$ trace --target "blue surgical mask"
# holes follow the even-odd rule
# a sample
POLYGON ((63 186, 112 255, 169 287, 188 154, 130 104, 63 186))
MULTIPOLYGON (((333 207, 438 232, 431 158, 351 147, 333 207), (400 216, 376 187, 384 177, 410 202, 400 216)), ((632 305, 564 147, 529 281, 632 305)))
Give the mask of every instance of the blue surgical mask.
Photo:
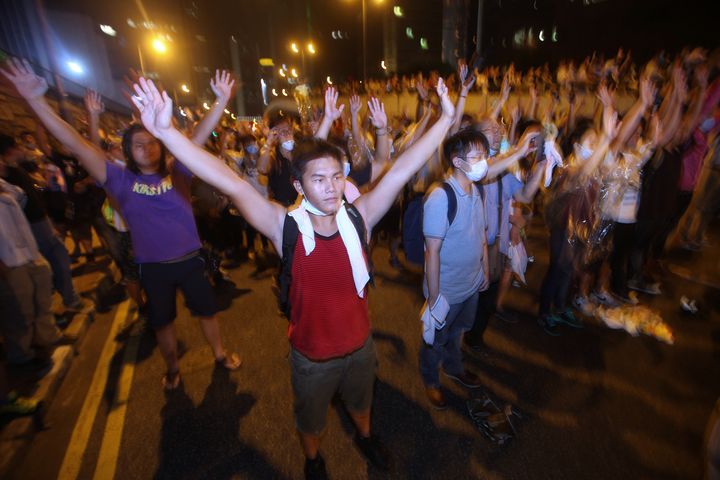
POLYGON ((716 122, 714 117, 709 117, 704 120, 701 123, 699 127, 702 132, 706 133, 708 132, 715 126, 716 122))
POLYGON ((490 146, 488 156, 491 157, 495 157, 497 154, 499 152, 491 147, 490 146))
POLYGON ((504 154, 505 153, 509 150, 510 146, 510 145, 507 139, 505 138, 504 137, 501 141, 500 146, 500 154, 504 154))
POLYGON ((292 151, 294 147, 294 140, 290 139, 292 140, 289 140, 282 142, 282 148, 286 150, 287 151, 292 151))
POLYGON ((252 144, 245 147, 246 152, 250 154, 254 154, 258 153, 259 149, 258 149, 257 145, 252 144))
POLYGON ((586 161, 593 155, 594 151, 580 144, 575 143, 575 146, 578 152, 578 156, 579 156, 581 160, 586 161))
POLYGON ((351 170, 351 166, 349 162, 343 162, 343 173, 345 177, 349 177, 347 176, 349 175, 351 170))

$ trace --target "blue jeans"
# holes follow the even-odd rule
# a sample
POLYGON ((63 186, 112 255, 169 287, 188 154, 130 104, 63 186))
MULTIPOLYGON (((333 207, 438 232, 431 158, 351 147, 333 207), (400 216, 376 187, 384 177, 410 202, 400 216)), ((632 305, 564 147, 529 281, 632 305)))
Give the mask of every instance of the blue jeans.
POLYGON ((72 281, 71 270, 71 262, 66 247, 55 234, 48 218, 43 219, 43 220, 30 224, 31 229, 37 243, 39 251, 43 255, 50 265, 52 272, 53 286, 61 295, 65 306, 69 306, 76 302, 79 298, 75 291, 72 281))
POLYGON ((435 338, 432 346, 422 342, 419 357, 420 371, 424 384, 429 387, 439 387, 439 368, 441 367, 448 373, 454 375, 460 375, 464 373, 464 368, 462 363, 461 342, 463 333, 471 329, 475 319, 479 294, 476 292, 464 301, 460 303, 450 305, 449 311, 445 320, 447 324, 441 329, 435 331, 435 338))

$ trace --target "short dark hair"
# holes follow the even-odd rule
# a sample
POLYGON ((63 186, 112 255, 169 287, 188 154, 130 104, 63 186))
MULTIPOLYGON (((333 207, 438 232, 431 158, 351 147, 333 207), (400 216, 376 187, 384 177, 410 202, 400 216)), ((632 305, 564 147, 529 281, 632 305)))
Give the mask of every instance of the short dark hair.
POLYGON ((342 155, 338 147, 324 140, 312 137, 303 137, 295 143, 291 165, 292 175, 293 179, 301 181, 302 177, 309 162, 324 157, 329 157, 335 159, 342 166, 342 155))
POLYGON ((484 152, 488 154, 489 148, 489 143, 486 137, 480 132, 474 129, 466 129, 458 132, 446 139, 443 143, 443 160, 446 167, 452 167, 452 159, 455 157, 463 157, 474 147, 481 147, 484 152))
POLYGON ((0 155, 4 155, 10 150, 17 146, 16 140, 12 137, 4 134, 0 134, 0 155))
MULTIPOLYGON (((140 170, 132 154, 132 143, 133 137, 136 133, 145 132, 151 135, 143 125, 139 124, 132 124, 124 133, 122 139, 122 148, 128 170, 138 175, 141 174, 140 170)), ((158 173, 164 176, 168 173, 167 164, 167 151, 163 143, 158 140, 161 150, 161 163, 158 173)))
POLYGON ((292 127, 295 122, 295 117, 291 114, 287 114, 281 111, 270 116, 268 120, 268 125, 270 129, 271 129, 283 123, 288 123, 292 127))
POLYGON ((237 137, 237 146, 246 144, 244 143, 256 142, 257 140, 255 136, 248 134, 238 134, 237 137))

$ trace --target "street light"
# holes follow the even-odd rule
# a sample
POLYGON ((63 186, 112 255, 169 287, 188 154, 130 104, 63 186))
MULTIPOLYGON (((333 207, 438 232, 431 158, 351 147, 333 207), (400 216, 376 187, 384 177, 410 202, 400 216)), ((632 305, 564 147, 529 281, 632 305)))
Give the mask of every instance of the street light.
POLYGON ((314 55, 317 53, 317 49, 312 41, 308 41, 303 49, 299 42, 294 41, 290 43, 290 50, 295 54, 300 54, 301 58, 302 68, 303 72, 307 72, 305 60, 305 53, 306 49, 310 55, 314 55))
POLYGON ((159 38, 155 38, 152 43, 152 46, 154 50, 158 53, 163 54, 167 52, 167 46, 163 40, 159 38))
POLYGON ((80 64, 78 62, 74 61, 70 61, 66 62, 67 66, 70 70, 72 72, 75 74, 79 75, 83 74, 84 70, 80 64))
POLYGON ((291 73, 294 78, 298 78, 298 74, 296 69, 294 68, 292 68, 291 71, 291 73))
MULTIPOLYGON (((367 0, 362 0, 362 31, 363 41, 362 45, 363 63, 363 80, 366 85, 367 83, 367 50, 366 46, 367 42, 367 21, 366 6, 367 0)), ((374 0, 374 3, 379 5, 383 3, 383 0, 374 0)))
POLYGON ((189 88, 186 84, 182 84, 181 86, 181 90, 185 93, 190 93, 190 89, 189 88))

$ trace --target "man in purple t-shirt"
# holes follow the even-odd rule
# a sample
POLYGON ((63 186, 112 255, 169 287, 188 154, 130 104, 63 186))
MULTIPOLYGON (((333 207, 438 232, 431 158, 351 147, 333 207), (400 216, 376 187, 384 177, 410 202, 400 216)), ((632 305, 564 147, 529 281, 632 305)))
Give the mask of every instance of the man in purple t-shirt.
MULTIPOLYGON (((180 162, 169 162, 163 145, 140 125, 133 125, 124 133, 122 145, 127 162, 126 168, 106 162, 104 152, 98 147, 88 141, 57 115, 44 98, 47 88, 45 80, 34 74, 28 63, 12 59, 3 73, 13 84, 51 134, 74 153, 91 176, 113 197, 129 227, 142 284, 148 298, 148 322, 155 331, 159 348, 167 365, 167 372, 163 377, 163 386, 169 390, 177 388, 180 383, 176 336, 173 321, 176 315, 176 295, 178 287, 183 292, 189 309, 199 317, 203 332, 213 351, 217 364, 229 370, 236 370, 242 362, 237 354, 227 354, 221 340, 213 292, 204 272, 204 261, 199 254, 200 244, 190 202, 190 183, 192 175, 180 162)), ((219 99, 196 129, 192 141, 197 144, 202 144, 222 114, 232 91, 233 82, 228 73, 217 73, 210 85, 219 99)))

